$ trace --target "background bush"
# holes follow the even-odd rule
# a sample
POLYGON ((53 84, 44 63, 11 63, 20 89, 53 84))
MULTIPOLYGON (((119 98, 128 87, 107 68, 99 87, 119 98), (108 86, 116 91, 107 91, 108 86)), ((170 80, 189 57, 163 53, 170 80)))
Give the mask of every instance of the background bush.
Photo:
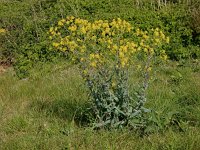
POLYGON ((132 25, 146 30, 155 27, 160 27, 171 38, 170 45, 165 48, 170 58, 175 60, 186 59, 191 57, 195 58, 199 58, 199 48, 198 48, 200 40, 199 17, 199 1, 168 1, 161 3, 157 3, 160 1, 148 1, 144 0, 140 1, 124 0, 122 1, 110 0, 111 1, 103 0, 94 1, 90 0, 44 0, 14 0, 10 1, 4 0, 0 0, 0 28, 5 28, 8 32, 5 37, 0 36, 0 44, 1 42, 0 53, 1 63, 14 64, 17 74, 21 77, 27 76, 29 71, 36 63, 42 64, 48 62, 54 62, 64 54, 49 51, 49 44, 47 41, 47 29, 60 18, 64 18, 68 15, 71 15, 91 20, 100 19, 108 19, 120 17, 132 23, 132 25))

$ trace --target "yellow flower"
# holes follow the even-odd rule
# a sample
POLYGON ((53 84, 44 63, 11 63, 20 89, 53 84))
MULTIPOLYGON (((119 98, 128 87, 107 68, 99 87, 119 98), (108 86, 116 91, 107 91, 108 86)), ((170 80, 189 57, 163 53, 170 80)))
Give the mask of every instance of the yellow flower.
POLYGON ((154 36, 158 37, 159 36, 159 32, 157 31, 155 31, 154 34, 154 36))
POLYGON ((59 45, 59 43, 52 42, 54 43, 51 44, 55 47, 58 47, 59 45))
POLYGON ((81 24, 81 20, 78 18, 76 19, 75 20, 75 24, 81 24))
POLYGON ((144 52, 148 53, 148 49, 146 48, 144 48, 144 52))
POLYGON ((124 42, 124 40, 120 40, 120 44, 123 44, 124 42))
POLYGON ((160 35, 163 40, 165 39, 165 36, 162 31, 160 31, 160 35))
POLYGON ((112 44, 112 40, 110 39, 109 38, 107 42, 109 43, 107 44, 112 44))
POLYGON ((155 42, 158 43, 161 41, 159 39, 155 39, 155 42))
POLYGON ((64 19, 60 20, 64 23, 66 20, 64 19))
POLYGON ((122 58, 124 57, 124 53, 120 51, 119 53, 119 57, 122 58))
POLYGON ((168 56, 167 58, 167 55, 164 55, 163 58, 163 60, 167 60, 168 56))
POLYGON ((92 59, 96 58, 94 57, 96 56, 92 53, 93 54, 90 54, 89 58, 92 59))
POLYGON ((94 61, 90 63, 90 66, 95 68, 96 67, 97 67, 96 61, 95 63, 94 61))
POLYGON ((138 47, 137 50, 140 51, 141 49, 141 47, 138 47))
POLYGON ((68 15, 67 20, 72 20, 76 18, 73 16, 69 16, 68 15))
POLYGON ((81 54, 82 53, 84 53, 86 49, 86 47, 84 45, 80 47, 81 54))
POLYGON ((150 37, 146 35, 143 35, 143 36, 144 39, 148 39, 150 37))
POLYGON ((80 58, 80 61, 83 62, 84 60, 84 58, 80 58))
POLYGON ((100 59, 100 55, 98 54, 97 53, 94 57, 98 59, 100 59))
POLYGON ((70 31, 76 31, 77 30, 77 26, 75 25, 71 26, 68 28, 70 31))
POLYGON ((81 31, 84 35, 86 32, 86 31, 85 27, 83 27, 82 26, 81 31))
POLYGON ((104 28, 109 28, 109 24, 107 23, 103 23, 102 26, 104 28))
POLYGON ((121 65, 123 69, 126 65, 126 62, 123 60, 122 59, 121 64, 121 65))
POLYGON ((109 34, 110 32, 110 28, 109 27, 105 29, 105 32, 109 34))
POLYGON ((61 50, 66 51, 68 49, 65 47, 61 50))
POLYGON ((144 44, 142 40, 140 43, 140 46, 144 46, 144 44))
POLYGON ((141 69, 141 65, 137 65, 137 69, 140 70, 141 69))
POLYGON ((81 53, 84 53, 86 51, 83 49, 81 49, 81 53))
POLYGON ((6 30, 2 28, 0 30, 0 34, 3 33, 3 34, 6 33, 6 30))
POLYGON ((58 24, 58 26, 63 26, 64 25, 62 21, 59 21, 58 24))
POLYGON ((171 42, 170 41, 169 37, 167 37, 166 40, 167 43, 171 42))
POLYGON ((154 49, 153 48, 149 48, 149 52, 152 54, 154 54, 154 49))
POLYGON ((131 53, 135 53, 136 51, 137 50, 133 47, 132 49, 131 47, 131 53))
POLYGON ((126 53, 128 48, 126 47, 128 46, 122 46, 122 51, 126 53))
POLYGON ((91 25, 93 30, 96 30, 97 28, 98 27, 94 24, 91 25))
POLYGON ((94 40, 97 38, 95 35, 94 36, 93 35, 91 39, 94 40))
POLYGON ((113 49, 116 50, 118 49, 118 47, 115 43, 115 45, 113 45, 113 49))
POLYGON ((130 32, 132 28, 131 26, 127 28, 127 31, 130 32))
POLYGON ((136 29, 136 35, 139 36, 141 32, 140 29, 136 29))
POLYGON ((78 42, 82 42, 82 40, 78 38, 77 39, 78 42))
POLYGON ((53 27, 50 27, 49 32, 51 32, 55 29, 53 27))
POLYGON ((104 30, 102 33, 103 38, 104 36, 105 38, 106 33, 104 30))

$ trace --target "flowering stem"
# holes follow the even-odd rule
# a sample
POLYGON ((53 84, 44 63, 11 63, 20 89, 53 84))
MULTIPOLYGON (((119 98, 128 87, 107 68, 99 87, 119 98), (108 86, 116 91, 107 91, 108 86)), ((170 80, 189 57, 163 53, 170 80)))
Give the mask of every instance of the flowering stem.
POLYGON ((149 53, 145 67, 144 79, 143 84, 141 91, 138 96, 139 100, 137 105, 136 110, 141 110, 141 109, 144 105, 147 100, 146 92, 149 84, 149 70, 151 59, 152 58, 150 54, 149 53))

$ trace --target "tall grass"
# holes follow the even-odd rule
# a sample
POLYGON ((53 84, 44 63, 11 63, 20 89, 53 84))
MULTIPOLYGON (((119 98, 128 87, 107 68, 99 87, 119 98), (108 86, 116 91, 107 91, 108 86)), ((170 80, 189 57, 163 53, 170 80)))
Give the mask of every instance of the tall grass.
MULTIPOLYGON (((90 128, 81 124, 84 120, 82 112, 83 113, 86 109, 89 102, 87 89, 82 79, 78 74, 76 67, 69 67, 64 70, 59 71, 58 66, 52 66, 48 68, 57 70, 53 73, 48 73, 36 72, 29 78, 21 80, 15 77, 12 68, 0 76, 0 145, 0 149, 8 149, 12 150, 17 149, 94 149, 134 149, 138 150, 143 149, 165 149, 169 150, 174 149, 200 149, 199 145, 200 139, 200 117, 199 113, 200 109, 200 78, 199 65, 194 63, 180 64, 175 65, 174 61, 163 68, 158 67, 157 72, 158 77, 151 83, 148 96, 149 101, 146 107, 152 108, 159 113, 163 115, 175 111, 179 113, 179 124, 182 130, 177 129, 172 127, 162 133, 155 133, 141 137, 134 131, 127 130, 115 131, 94 131, 90 128)), ((130 89, 134 84, 138 77, 131 74, 130 89)))

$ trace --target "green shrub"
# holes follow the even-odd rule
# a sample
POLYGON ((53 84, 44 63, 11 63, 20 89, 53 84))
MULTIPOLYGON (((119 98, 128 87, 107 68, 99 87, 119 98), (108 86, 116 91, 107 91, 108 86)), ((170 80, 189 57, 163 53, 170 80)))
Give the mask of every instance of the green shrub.
POLYGON ((108 19, 120 17, 120 18, 128 20, 133 26, 146 30, 157 27, 161 28, 171 38, 170 45, 164 48, 171 59, 179 60, 193 57, 198 58, 199 56, 197 48, 193 48, 192 52, 190 51, 190 47, 199 46, 200 36, 199 32, 198 17, 199 8, 196 2, 190 7, 191 13, 187 11, 189 7, 185 4, 174 3, 174 4, 167 3, 167 5, 162 5, 162 7, 158 7, 158 3, 155 1, 149 2, 145 1, 141 1, 139 6, 136 2, 129 0, 118 1, 118 3, 114 0, 106 1, 108 0, 100 0, 96 1, 86 0, 83 1, 79 0, 74 1, 72 0, 51 0, 53 1, 45 0, 28 0, 20 1, 14 0, 16 1, 0 1, 0 28, 5 28, 8 32, 4 38, 0 37, 1 47, 1 62, 6 62, 14 64, 18 75, 22 77, 28 74, 29 70, 36 64, 42 62, 48 62, 53 60, 51 58, 61 57, 56 54, 47 52, 49 47, 46 41, 46 35, 45 31, 60 18, 69 15, 73 15, 79 17, 83 17, 89 20, 93 20, 101 18, 104 19, 108 19), (190 20, 198 20, 194 22, 190 20))
POLYGON ((22 1, 24 2, 16 1, 10 2, 2 1, 1 9, 0 13, 2 25, 2 27, 6 29, 7 33, 1 41, 2 45, 2 50, 1 52, 5 60, 5 61, 9 61, 13 64, 17 74, 21 78, 25 77, 29 74, 29 70, 35 66, 39 62, 44 62, 54 61, 58 57, 62 55, 54 52, 49 51, 49 46, 46 40, 47 32, 46 34, 46 29, 49 28, 50 24, 49 22, 54 19, 54 15, 50 16, 46 15, 49 13, 50 15, 51 6, 57 1, 50 1, 52 2, 44 1, 33 0, 29 1, 22 1))

